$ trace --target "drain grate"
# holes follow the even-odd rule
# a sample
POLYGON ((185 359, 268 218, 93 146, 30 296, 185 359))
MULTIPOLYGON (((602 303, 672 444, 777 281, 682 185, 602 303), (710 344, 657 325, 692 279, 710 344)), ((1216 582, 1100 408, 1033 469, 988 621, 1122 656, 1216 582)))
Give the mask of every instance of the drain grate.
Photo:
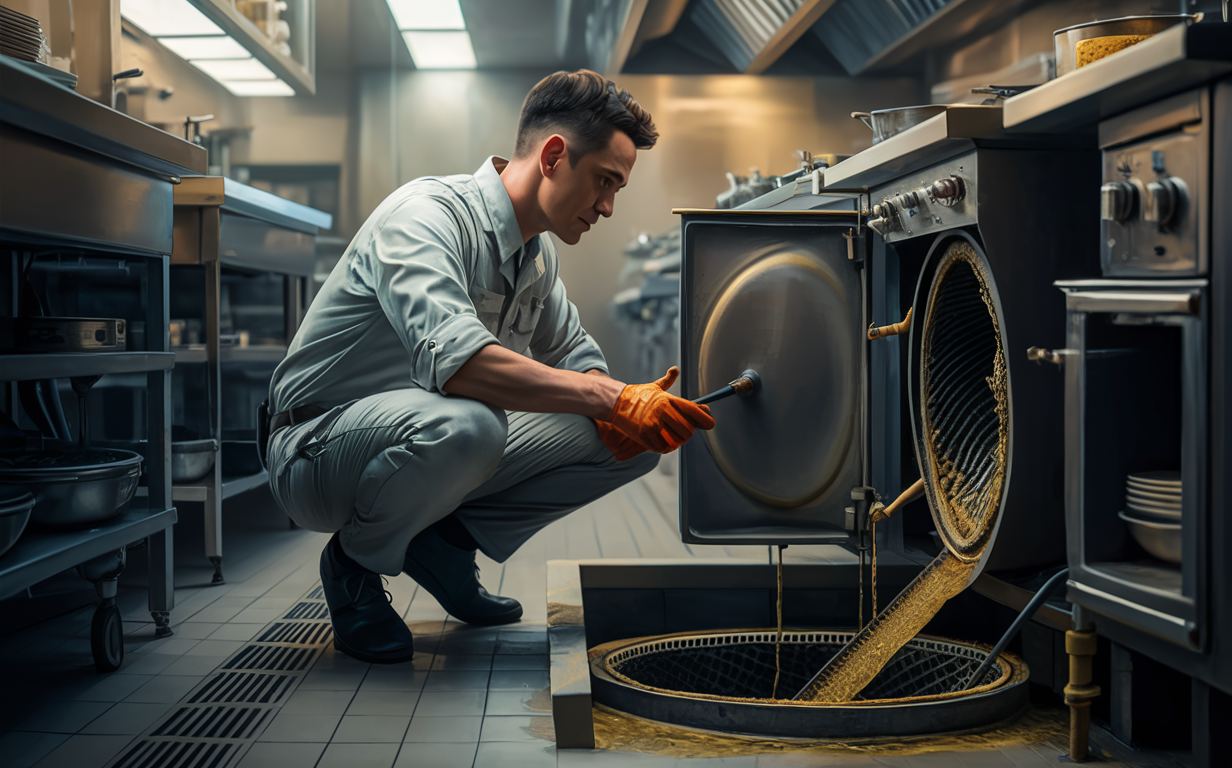
MULTIPOLYGON (((658 690, 744 699, 770 699, 776 670, 774 633, 753 632, 676 638, 638 644, 609 655, 607 665, 615 673, 638 685, 658 690)), ((856 700, 867 700, 932 696, 960 691, 983 659, 982 652, 957 644, 918 638, 902 648, 856 700)), ((841 647, 848 634, 785 632, 780 650, 781 673, 776 697, 789 697, 802 687, 841 647)), ((996 666, 986 674, 980 685, 995 683, 1004 673, 996 666)))
POLYGON ((271 671, 300 671, 306 669, 315 656, 316 649, 252 644, 242 649, 233 657, 223 664, 222 669, 241 669, 271 671))
POLYGON ((319 585, 311 591, 304 599, 307 600, 324 600, 324 595, 323 586, 319 585))
POLYGON ((277 622, 268 627, 257 639, 260 642, 297 644, 302 645, 325 645, 332 639, 332 627, 329 623, 277 622))
POLYGON ((222 743, 217 742, 155 741, 144 740, 137 743, 122 756, 119 761, 112 764, 112 768, 225 768, 229 766, 242 749, 242 745, 234 742, 222 743))
POLYGON ((189 697, 188 703, 193 704, 235 703, 272 704, 279 702, 294 686, 296 678, 288 675, 262 674, 247 672, 225 672, 217 674, 206 682, 189 697))
POLYGON ((182 707, 153 731, 152 736, 175 736, 202 739, 246 739, 254 737, 274 711, 267 708, 220 706, 182 707))
POLYGON ((293 606, 283 618, 286 619, 305 619, 316 620, 328 618, 328 608, 325 602, 308 602, 300 602, 293 606))

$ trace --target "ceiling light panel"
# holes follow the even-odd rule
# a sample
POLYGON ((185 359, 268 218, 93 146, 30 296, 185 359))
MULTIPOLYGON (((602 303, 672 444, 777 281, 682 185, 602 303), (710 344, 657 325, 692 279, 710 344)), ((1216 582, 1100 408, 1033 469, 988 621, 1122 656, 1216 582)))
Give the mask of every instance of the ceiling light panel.
POLYGON ((387 0, 399 30, 462 30, 466 28, 458 0, 387 0))
POLYGON ((295 96, 294 90, 282 80, 247 80, 221 81, 221 85, 237 96, 295 96))
POLYGON ((190 62, 214 79, 220 81, 253 80, 272 80, 277 79, 275 74, 265 65, 253 58, 241 60, 195 60, 190 62))
POLYGON ((476 62, 469 34, 465 31, 435 32, 409 31, 403 33, 404 38, 417 69, 476 69, 476 62))
POLYGON ((130 21, 148 34, 155 37, 171 35, 180 36, 207 35, 223 35, 224 31, 211 21, 187 0, 121 0, 121 14, 130 21))
POLYGON ((228 36, 210 36, 206 37, 166 37, 159 40, 161 44, 185 60, 201 59, 245 59, 252 58, 252 54, 234 39, 228 36))

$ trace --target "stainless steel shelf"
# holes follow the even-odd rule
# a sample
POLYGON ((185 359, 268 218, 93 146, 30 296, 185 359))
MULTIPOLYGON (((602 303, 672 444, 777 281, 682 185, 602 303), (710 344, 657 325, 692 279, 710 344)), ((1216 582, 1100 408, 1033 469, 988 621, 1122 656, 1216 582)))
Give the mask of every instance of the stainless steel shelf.
MULTIPOLYGON (((233 346, 220 348, 220 362, 279 362, 286 357, 287 348, 282 345, 256 345, 244 347, 233 346)), ((175 349, 175 362, 178 364, 207 362, 206 350, 203 344, 175 349)))
POLYGON ((1195 87, 1232 71, 1232 25, 1211 22, 1175 26, 1139 44, 1006 100, 1003 107, 1004 128, 1009 132, 1064 133, 1085 130, 1093 134, 1098 122, 1138 106, 1195 87))
POLYGON ((177 357, 171 352, 81 352, 77 353, 57 353, 0 355, 0 381, 17 381, 128 373, 137 373, 171 369, 177 357))
POLYGON ((151 510, 145 506, 131 506, 115 518, 85 530, 48 532, 28 529, 12 548, 0 558, 0 599, 13 595, 30 586, 95 557, 102 555, 161 531, 171 528, 177 520, 177 509, 151 510))
POLYGON ((226 499, 267 484, 269 479, 268 473, 265 469, 251 475, 236 477, 224 477, 222 483, 222 498, 226 499))

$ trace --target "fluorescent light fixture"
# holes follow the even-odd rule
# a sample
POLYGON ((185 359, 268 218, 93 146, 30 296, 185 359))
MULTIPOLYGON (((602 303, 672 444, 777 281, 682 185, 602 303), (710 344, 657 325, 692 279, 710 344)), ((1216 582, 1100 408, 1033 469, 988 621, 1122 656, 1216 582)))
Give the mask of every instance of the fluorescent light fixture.
POLYGON ((251 53, 231 37, 227 36, 209 36, 207 37, 168 37, 158 40, 161 44, 185 60, 204 59, 247 59, 252 57, 251 53))
POLYGON ((254 58, 239 60, 194 60, 189 62, 217 81, 264 80, 276 79, 276 75, 266 66, 254 58))
POLYGON ((432 32, 406 31, 403 36, 417 69, 476 69, 476 62, 469 34, 465 31, 432 32))
POLYGON ((275 79, 273 80, 243 80, 221 81, 221 85, 235 95, 240 96, 295 96, 294 90, 282 80, 275 79))
POLYGON ((121 0, 121 14, 148 34, 155 37, 173 35, 180 36, 203 35, 222 35, 224 31, 211 21, 187 0, 121 0))
POLYGON ((399 30, 462 30, 466 28, 458 0, 387 0, 399 30))

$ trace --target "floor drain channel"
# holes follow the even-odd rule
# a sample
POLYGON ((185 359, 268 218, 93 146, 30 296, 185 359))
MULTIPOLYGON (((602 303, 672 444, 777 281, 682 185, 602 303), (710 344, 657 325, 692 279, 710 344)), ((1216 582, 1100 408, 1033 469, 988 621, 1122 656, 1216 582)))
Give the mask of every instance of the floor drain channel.
POLYGON ((276 715, 333 636, 320 585, 315 586, 279 619, 266 626, 258 635, 230 657, 107 766, 113 768, 233 768, 276 715))

